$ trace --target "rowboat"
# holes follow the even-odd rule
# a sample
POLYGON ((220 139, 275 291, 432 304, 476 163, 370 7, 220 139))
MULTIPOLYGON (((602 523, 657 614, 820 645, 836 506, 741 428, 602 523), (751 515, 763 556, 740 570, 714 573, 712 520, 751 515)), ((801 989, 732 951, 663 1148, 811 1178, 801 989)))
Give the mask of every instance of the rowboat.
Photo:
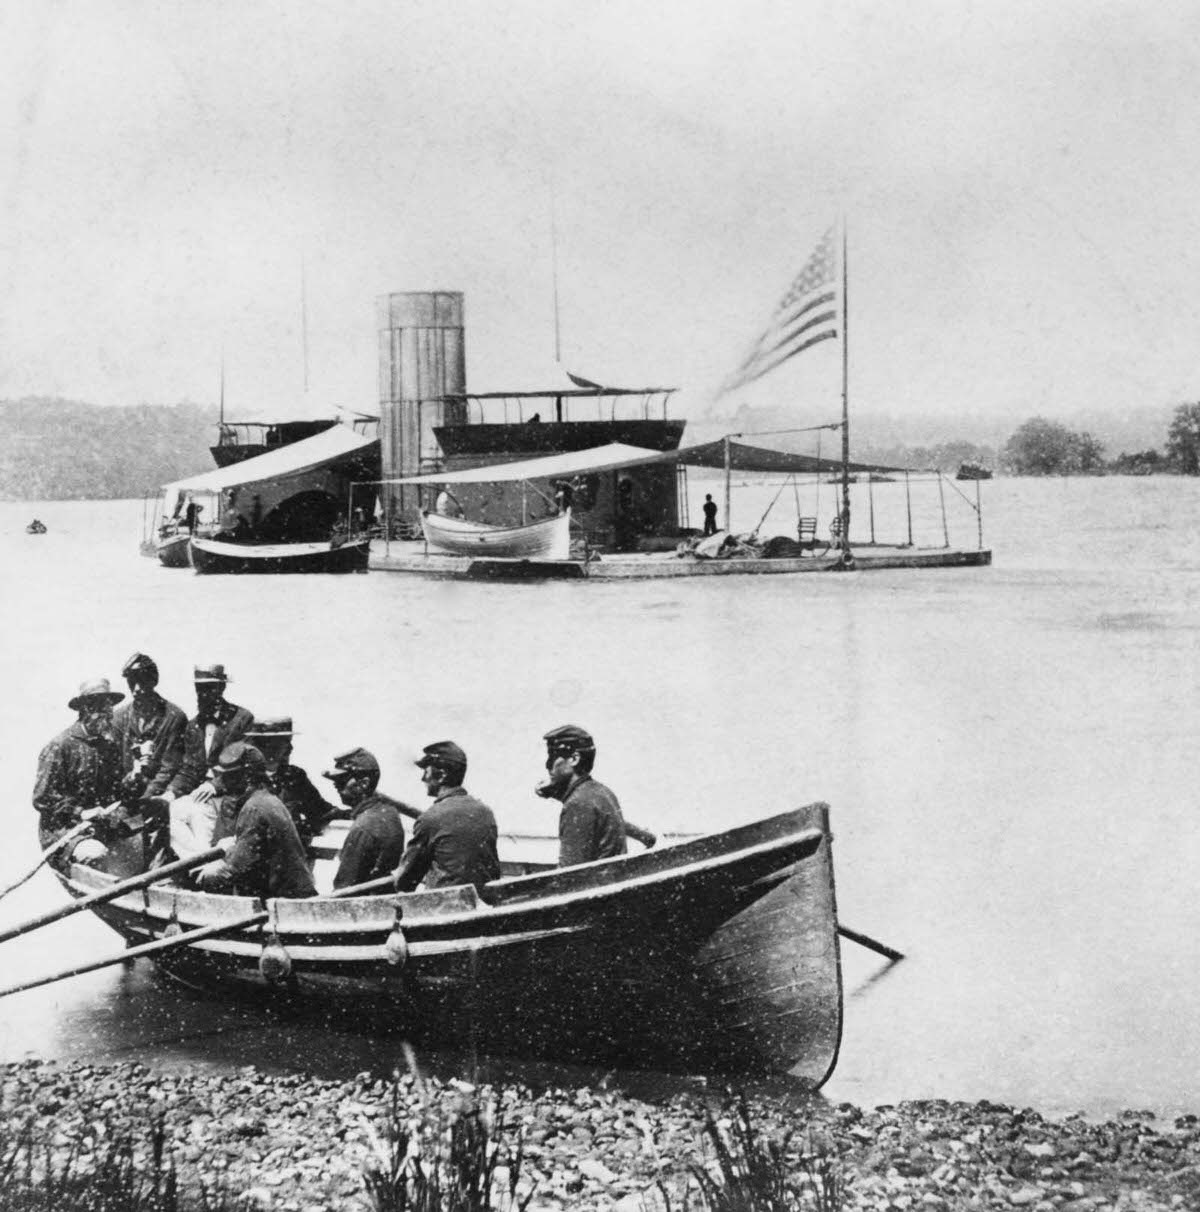
POLYGON ((172 568, 184 568, 191 567, 190 541, 192 537, 189 531, 181 530, 161 537, 155 547, 157 558, 162 566, 172 568))
POLYGON ((567 560, 570 554, 570 523, 571 511, 567 509, 555 516, 519 526, 491 526, 426 510, 421 516, 423 533, 429 546, 450 554, 507 559, 530 559, 567 560))
POLYGON ((367 570, 369 538, 348 539, 338 545, 330 541, 271 544, 234 543, 222 540, 193 537, 190 544, 191 561, 198 573, 341 573, 367 570))
MULTIPOLYGON (((495 1054, 536 1055, 694 1072, 788 1071, 815 1089, 825 1081, 837 1060, 842 1018, 840 963, 827 805, 818 803, 733 829, 582 866, 503 876, 478 890, 470 886, 409 893, 262 902, 158 884, 87 907, 133 947, 206 927, 215 933, 155 953, 155 963, 176 980, 210 993, 284 1001, 290 1009, 310 1007, 325 1021, 392 1026, 414 1041, 475 1046, 495 1054)), ((57 877, 76 899, 114 887, 116 876, 77 863, 57 877)))

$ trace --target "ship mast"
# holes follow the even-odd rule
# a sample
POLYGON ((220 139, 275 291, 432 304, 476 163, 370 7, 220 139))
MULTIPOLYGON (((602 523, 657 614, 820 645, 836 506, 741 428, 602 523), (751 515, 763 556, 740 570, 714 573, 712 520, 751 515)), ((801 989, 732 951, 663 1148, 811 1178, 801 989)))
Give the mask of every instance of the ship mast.
POLYGON ((846 223, 843 217, 842 226, 842 424, 842 503, 840 536, 842 552, 841 560, 844 567, 852 563, 849 539, 851 509, 850 504, 849 471, 850 453, 848 395, 848 284, 846 223))

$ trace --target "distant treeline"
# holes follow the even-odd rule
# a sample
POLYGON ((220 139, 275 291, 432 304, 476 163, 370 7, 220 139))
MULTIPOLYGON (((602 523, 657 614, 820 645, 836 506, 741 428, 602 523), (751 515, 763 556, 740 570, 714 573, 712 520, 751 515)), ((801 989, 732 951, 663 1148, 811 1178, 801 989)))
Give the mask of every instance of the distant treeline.
POLYGON ((1107 459, 1103 444, 1089 431, 1074 431, 1061 424, 1039 417, 1030 418, 1017 429, 1004 446, 999 462, 1001 469, 1017 475, 1125 474, 1161 474, 1200 475, 1200 403, 1177 405, 1170 420, 1163 449, 1152 448, 1119 454, 1107 459))
POLYGON ((217 409, 196 405, 105 407, 54 398, 29 397, 14 401, 0 401, 0 500, 37 500, 137 498, 165 483, 213 467, 209 447, 216 442, 217 409))

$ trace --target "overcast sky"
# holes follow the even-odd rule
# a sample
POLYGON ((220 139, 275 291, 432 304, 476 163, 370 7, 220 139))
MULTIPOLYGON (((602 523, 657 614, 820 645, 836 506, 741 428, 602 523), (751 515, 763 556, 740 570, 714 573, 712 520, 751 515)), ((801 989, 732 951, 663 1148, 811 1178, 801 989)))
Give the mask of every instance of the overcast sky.
MULTIPOLYGON (((955 0, 934 4, 758 2, 414 2, 10 0, 0 3, 0 209, 0 398, 47 393, 102 403, 216 401, 223 355, 230 415, 325 415, 337 404, 372 412, 377 406, 375 298, 389 291, 454 289, 466 293, 469 388, 483 390, 562 383, 554 361, 552 211, 556 217, 563 364, 591 378, 620 385, 680 384, 684 412, 703 410, 829 224, 845 213, 850 227, 851 403, 867 411, 1068 415, 1076 409, 1162 405, 1200 397, 1200 6, 1184 2, 955 0), (304 386, 301 297, 307 300, 308 392, 304 386)), ((827 342, 747 399, 835 406, 838 358, 827 342)))

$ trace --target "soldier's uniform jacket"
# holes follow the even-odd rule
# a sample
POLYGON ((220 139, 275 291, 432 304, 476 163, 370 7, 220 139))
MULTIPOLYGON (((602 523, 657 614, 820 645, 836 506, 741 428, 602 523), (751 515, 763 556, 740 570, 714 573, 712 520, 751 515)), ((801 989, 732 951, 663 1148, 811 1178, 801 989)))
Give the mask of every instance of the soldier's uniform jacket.
POLYGON ((142 794, 147 797, 159 796, 171 783, 183 765, 188 721, 184 711, 155 692, 145 698, 145 709, 134 699, 120 705, 113 713, 113 723, 123 773, 128 774, 136 770, 147 782, 142 794))
POLYGON ((565 867, 625 854, 627 850, 624 822, 618 799, 611 790, 587 774, 574 778, 563 801, 559 825, 560 852, 559 867, 565 867))
POLYGON ((120 779, 119 750, 111 736, 91 737, 78 720, 49 742, 40 753, 32 803, 40 815, 40 834, 44 848, 80 821, 81 811, 109 805, 117 797, 120 779))
POLYGON ((189 720, 185 735, 185 749, 183 762, 167 788, 172 797, 187 795, 206 780, 208 768, 214 764, 223 748, 243 738, 246 731, 253 723, 253 715, 249 710, 221 699, 212 717, 202 718, 198 715, 189 720), (214 726, 211 738, 205 745, 205 735, 209 724, 214 726))
POLYGON ((491 809, 459 787, 442 789, 429 808, 415 822, 411 841, 402 858, 397 875, 397 888, 402 891, 411 890, 423 881, 427 888, 469 884, 479 887, 500 875, 497 847, 497 824, 491 809))
POLYGON ((352 825, 341 849, 338 869, 334 879, 334 888, 350 887, 389 874, 397 867, 404 852, 404 830, 402 820, 402 805, 382 793, 374 792, 355 807, 352 825))
POLYGON ((252 789, 242 803, 237 815, 235 841, 225 860, 234 889, 238 894, 262 898, 278 897, 301 898, 316 895, 316 890, 300 838, 290 814, 280 799, 263 787, 252 789))
POLYGON ((303 845, 308 848, 315 836, 323 831, 330 821, 341 814, 339 809, 324 799, 303 769, 289 763, 280 766, 273 776, 269 776, 270 789, 286 806, 295 823, 303 845))

